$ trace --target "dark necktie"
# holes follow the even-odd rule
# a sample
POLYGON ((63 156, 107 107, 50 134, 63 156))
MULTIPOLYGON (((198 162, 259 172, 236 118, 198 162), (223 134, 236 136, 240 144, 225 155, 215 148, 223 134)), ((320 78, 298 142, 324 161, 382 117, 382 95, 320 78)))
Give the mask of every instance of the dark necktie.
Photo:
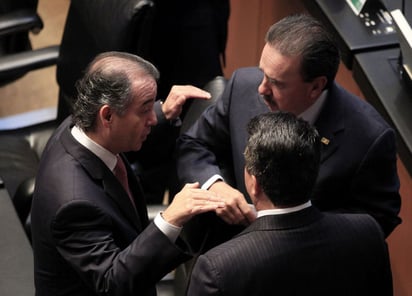
POLYGON ((128 183, 127 173, 125 165, 121 157, 118 154, 117 158, 117 162, 116 165, 114 169, 114 174, 118 179, 127 193, 134 207, 136 208, 134 201, 133 196, 130 190, 128 183))

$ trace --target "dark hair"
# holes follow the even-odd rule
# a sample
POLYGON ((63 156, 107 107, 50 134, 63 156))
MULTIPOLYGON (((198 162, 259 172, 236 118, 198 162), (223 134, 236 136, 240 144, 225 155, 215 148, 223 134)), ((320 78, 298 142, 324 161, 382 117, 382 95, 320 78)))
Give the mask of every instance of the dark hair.
POLYGON ((133 99, 132 81, 146 75, 151 76, 156 82, 159 78, 159 72, 151 63, 135 55, 128 53, 111 51, 99 54, 88 66, 83 77, 76 83, 77 95, 73 108, 73 122, 80 128, 86 131, 93 128, 99 109, 106 104, 115 110, 115 112, 121 115, 126 111, 133 99))
POLYGON ((303 203, 310 199, 311 192, 315 183, 319 169, 320 159, 320 144, 319 135, 315 128, 311 126, 305 121, 288 112, 279 111, 262 114, 252 118, 247 127, 249 135, 245 152, 245 167, 248 173, 255 176, 262 189, 275 205, 280 207, 291 206, 303 203))
POLYGON ((270 27, 266 35, 265 42, 277 49, 282 55, 293 56, 301 55, 301 74, 304 81, 309 82, 320 76, 326 76, 327 80, 326 89, 331 86, 335 78, 340 62, 340 55, 338 47, 330 34, 323 25, 311 16, 304 14, 298 14, 285 17, 270 27))

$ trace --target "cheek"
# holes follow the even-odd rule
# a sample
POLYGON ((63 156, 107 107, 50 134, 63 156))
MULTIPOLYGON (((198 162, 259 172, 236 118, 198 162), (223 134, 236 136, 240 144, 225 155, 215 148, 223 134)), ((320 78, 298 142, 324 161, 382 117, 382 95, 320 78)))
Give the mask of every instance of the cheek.
POLYGON ((135 122, 134 127, 134 133, 139 135, 140 136, 146 133, 148 127, 147 122, 148 121, 142 118, 140 118, 135 122))
POLYGON ((131 117, 128 121, 123 128, 129 135, 130 140, 133 141, 138 141, 142 138, 141 137, 146 135, 148 126, 147 124, 148 120, 145 116, 140 116, 134 115, 136 116, 131 117))
POLYGON ((143 126, 144 126, 142 122, 138 121, 136 122, 135 122, 129 126, 129 130, 130 134, 134 135, 135 136, 136 134, 140 134, 142 132, 143 128, 143 126))
POLYGON ((288 104, 290 100, 291 96, 288 92, 284 90, 281 90, 274 88, 272 90, 273 97, 278 106, 281 107, 288 104))
POLYGON ((286 103, 290 103, 298 101, 303 98, 303 93, 296 88, 289 88, 287 89, 278 91, 280 100, 286 103))
POLYGON ((123 124, 118 126, 118 134, 122 134, 123 135, 122 140, 128 142, 136 138, 136 137, 140 132, 141 129, 139 124, 134 120, 129 120, 124 122, 123 123, 123 124))

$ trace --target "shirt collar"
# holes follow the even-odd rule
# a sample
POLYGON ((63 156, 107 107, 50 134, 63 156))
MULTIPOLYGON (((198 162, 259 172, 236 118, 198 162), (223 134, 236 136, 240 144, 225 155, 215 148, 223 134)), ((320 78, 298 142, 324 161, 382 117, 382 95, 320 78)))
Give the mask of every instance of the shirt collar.
POLYGON ((296 212, 309 207, 312 205, 310 200, 306 202, 297 206, 286 208, 262 210, 257 212, 257 216, 258 218, 263 216, 272 215, 277 215, 289 213, 296 212))
POLYGON ((105 148, 94 141, 84 133, 85 132, 76 126, 73 126, 72 130, 71 128, 71 133, 76 140, 87 149, 89 150, 102 160, 111 171, 113 171, 117 162, 117 160, 116 155, 115 155, 105 148))
POLYGON ((313 126, 323 106, 327 96, 328 91, 327 89, 322 92, 317 100, 307 109, 298 116, 298 117, 303 119, 308 122, 313 126))

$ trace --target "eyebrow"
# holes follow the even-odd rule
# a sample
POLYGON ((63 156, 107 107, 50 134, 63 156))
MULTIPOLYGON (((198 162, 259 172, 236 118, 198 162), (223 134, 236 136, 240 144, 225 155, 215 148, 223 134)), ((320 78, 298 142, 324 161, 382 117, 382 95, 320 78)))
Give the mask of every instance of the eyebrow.
POLYGON ((155 102, 155 98, 148 98, 150 99, 146 99, 141 105, 142 106, 144 106, 155 102))
POLYGON ((259 66, 258 69, 259 67, 259 69, 263 74, 265 78, 272 81, 280 82, 282 82, 278 80, 274 78, 273 78, 266 74, 264 70, 259 66))
POLYGON ((285 81, 282 81, 275 78, 273 78, 269 76, 264 73, 265 78, 268 80, 269 80, 269 82, 280 85, 284 85, 285 83, 285 81))

